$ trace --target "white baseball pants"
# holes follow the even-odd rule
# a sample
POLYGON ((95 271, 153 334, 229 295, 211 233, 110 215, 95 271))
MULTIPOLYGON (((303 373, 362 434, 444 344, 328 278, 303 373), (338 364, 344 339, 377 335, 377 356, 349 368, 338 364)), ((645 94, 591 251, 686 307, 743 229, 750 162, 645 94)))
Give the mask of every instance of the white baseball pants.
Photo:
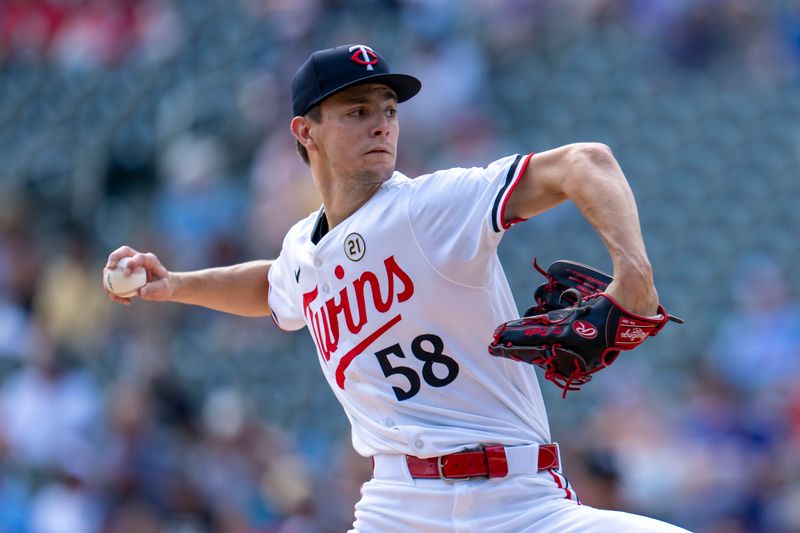
POLYGON ((413 479, 409 474, 403 456, 378 456, 375 462, 375 478, 362 485, 362 498, 355 506, 355 523, 349 533, 592 533, 642 532, 647 533, 687 533, 684 529, 653 519, 628 513, 596 509, 579 503, 577 497, 565 478, 558 471, 552 470, 509 476, 499 479, 477 479, 451 482, 437 479, 413 479))

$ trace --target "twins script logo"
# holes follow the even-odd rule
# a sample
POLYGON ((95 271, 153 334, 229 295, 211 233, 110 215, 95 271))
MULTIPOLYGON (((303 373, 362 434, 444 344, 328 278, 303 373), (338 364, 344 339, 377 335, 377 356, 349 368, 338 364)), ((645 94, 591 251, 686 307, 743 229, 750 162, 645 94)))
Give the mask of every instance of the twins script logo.
POLYGON ((378 64, 378 59, 376 54, 369 46, 363 45, 354 45, 347 50, 352 53, 351 60, 361 65, 365 65, 368 71, 374 71, 373 65, 378 64))
MULTIPOLYGON (((368 270, 340 290, 338 294, 324 302, 317 310, 312 310, 311 305, 318 297, 318 286, 303 295, 303 310, 315 343, 324 360, 328 361, 337 350, 340 337, 340 327, 344 326, 350 334, 357 335, 372 317, 388 313, 396 303, 401 303, 410 299, 414 293, 414 285, 410 277, 397 263, 393 255, 383 261, 385 271, 380 276, 368 270), (369 309, 367 302, 367 288, 371 298, 369 309), (356 311, 352 310, 354 299, 356 311)), ((340 358, 335 374, 337 384, 344 390, 344 372, 354 358, 362 353, 371 344, 402 319, 399 313, 387 321, 340 358)), ((339 281, 345 278, 345 270, 340 264, 334 268, 334 274, 339 281)))

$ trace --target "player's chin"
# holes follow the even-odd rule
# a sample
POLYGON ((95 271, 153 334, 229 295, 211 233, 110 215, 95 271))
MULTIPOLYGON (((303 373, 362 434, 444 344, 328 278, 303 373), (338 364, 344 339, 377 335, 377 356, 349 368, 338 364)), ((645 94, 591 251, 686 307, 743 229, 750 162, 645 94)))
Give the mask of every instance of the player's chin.
POLYGON ((394 171, 394 165, 388 166, 383 169, 378 174, 377 172, 377 177, 376 182, 384 182, 390 179, 394 171))
POLYGON ((388 180, 392 176, 395 167, 393 159, 390 165, 388 162, 384 164, 372 164, 364 168, 360 176, 360 181, 364 183, 381 183, 388 180))

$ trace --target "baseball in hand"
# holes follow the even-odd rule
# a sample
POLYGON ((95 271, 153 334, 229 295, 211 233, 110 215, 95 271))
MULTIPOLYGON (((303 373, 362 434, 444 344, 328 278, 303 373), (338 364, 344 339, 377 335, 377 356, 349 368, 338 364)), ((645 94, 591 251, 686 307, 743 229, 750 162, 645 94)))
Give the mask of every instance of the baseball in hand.
POLYGON ((103 282, 106 289, 116 296, 124 298, 128 298, 136 295, 138 290, 147 283, 147 272, 143 269, 138 269, 129 276, 125 276, 124 269, 130 259, 128 256, 120 260, 114 269, 105 268, 103 274, 103 282))

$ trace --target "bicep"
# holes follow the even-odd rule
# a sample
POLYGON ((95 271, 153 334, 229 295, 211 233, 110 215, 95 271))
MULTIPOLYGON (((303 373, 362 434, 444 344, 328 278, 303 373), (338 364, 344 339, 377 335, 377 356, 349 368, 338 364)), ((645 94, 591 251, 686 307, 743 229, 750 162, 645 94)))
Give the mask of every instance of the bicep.
POLYGON ((567 199, 567 195, 565 191, 565 182, 570 173, 575 152, 581 149, 582 144, 571 144, 536 154, 531 157, 526 168, 517 185, 510 195, 504 215, 505 222, 522 219, 528 219, 557 205, 567 199))

